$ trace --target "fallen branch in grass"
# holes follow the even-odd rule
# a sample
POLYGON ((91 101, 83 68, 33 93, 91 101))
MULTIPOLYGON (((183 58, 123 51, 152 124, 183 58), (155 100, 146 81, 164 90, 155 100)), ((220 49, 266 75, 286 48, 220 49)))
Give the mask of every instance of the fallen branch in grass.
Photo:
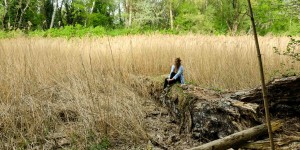
MULTIPOLYGON (((255 138, 260 135, 267 134, 268 132, 268 130, 266 124, 262 124, 248 129, 225 137, 221 139, 216 140, 205 144, 198 147, 195 147, 188 150, 222 150, 235 147, 239 147, 242 144, 247 141, 255 138)), ((272 129, 273 132, 277 130, 283 125, 282 121, 276 121, 271 123, 272 129)))

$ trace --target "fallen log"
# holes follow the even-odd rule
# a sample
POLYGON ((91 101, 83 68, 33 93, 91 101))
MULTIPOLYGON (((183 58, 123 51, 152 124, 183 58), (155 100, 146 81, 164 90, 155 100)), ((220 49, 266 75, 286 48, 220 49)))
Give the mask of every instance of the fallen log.
POLYGON ((186 85, 182 86, 178 84, 173 85, 165 94, 162 89, 164 80, 164 76, 159 76, 157 77, 134 77, 132 80, 132 86, 141 94, 145 95, 145 93, 168 109, 177 123, 180 127, 179 133, 192 133, 192 138, 201 142, 209 142, 216 139, 222 138, 226 136, 262 123, 262 122, 259 118, 260 114, 256 113, 259 105, 237 101, 221 95, 216 91, 204 89, 193 85, 186 85))
MULTIPOLYGON (((162 105, 169 110, 169 112, 173 117, 172 121, 175 121, 180 127, 179 133, 187 133, 191 134, 193 139, 203 143, 206 143, 214 140, 223 138, 227 136, 252 127, 262 124, 264 121, 262 107, 261 89, 257 88, 252 90, 235 92, 236 93, 220 93, 217 91, 207 89, 192 85, 184 85, 174 84, 165 94, 163 90, 163 84, 165 76, 158 76, 154 77, 144 76, 133 76, 130 84, 136 91, 145 96, 146 95, 162 105)), ((290 117, 297 117, 300 109, 300 77, 287 77, 289 78, 277 79, 272 81, 267 84, 269 90, 269 94, 272 112, 275 117, 280 113, 284 116, 283 110, 288 111, 292 116, 290 117)))
MULTIPOLYGON (((259 150, 269 150, 270 148, 270 141, 267 139, 263 140, 253 142, 249 142, 245 144, 244 144, 240 147, 244 149, 259 150)), ((290 146, 288 145, 292 143, 295 142, 296 142, 300 143, 300 137, 294 136, 286 136, 279 138, 275 138, 274 141, 275 147, 281 147, 281 149, 285 149, 282 147, 286 146, 290 146)), ((295 148, 289 147, 285 148, 288 149, 295 149, 300 147, 293 147, 295 148)))
MULTIPOLYGON (((227 136, 221 139, 216 140, 205 144, 198 147, 195 147, 188 150, 222 150, 230 148, 238 147, 243 143, 256 137, 263 134, 267 134, 268 130, 266 125, 264 124, 262 124, 246 130, 227 136)), ((275 131, 279 129, 283 124, 281 121, 276 121, 271 123, 272 127, 272 130, 275 131)))
POLYGON ((195 101, 190 110, 192 118, 192 135, 193 139, 197 139, 202 142, 209 142, 218 139, 223 138, 228 135, 244 130, 257 125, 261 124, 263 122, 259 119, 259 115, 257 111, 258 105, 256 104, 252 105, 233 100, 226 98, 220 98, 214 100, 208 99, 195 101))
MULTIPOLYGON (((282 78, 278 79, 274 79, 267 84, 269 103, 270 101, 270 112, 274 115, 280 117, 297 116, 300 112, 300 77, 298 76, 294 76, 290 77, 282 78)), ((250 90, 239 91, 231 95, 231 98, 240 101, 250 103, 255 103, 260 105, 260 109, 259 107, 260 112, 263 112, 262 97, 261 87, 257 87, 257 88, 250 90)))

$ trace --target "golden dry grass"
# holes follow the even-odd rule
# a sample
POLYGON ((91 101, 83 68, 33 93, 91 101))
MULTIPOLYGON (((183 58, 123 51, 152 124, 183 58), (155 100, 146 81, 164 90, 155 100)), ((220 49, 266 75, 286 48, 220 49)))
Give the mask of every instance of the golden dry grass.
MULTIPOLYGON (((181 36, 154 35, 150 36, 134 36, 94 38, 74 38, 69 40, 62 38, 32 38, 0 39, 0 107, 1 111, 0 118, 0 148, 17 147, 27 148, 49 144, 47 137, 54 133, 63 133, 71 141, 71 145, 77 149, 84 149, 98 142, 105 136, 115 139, 127 141, 145 139, 146 134, 143 128, 143 114, 141 98, 127 85, 132 81, 127 77, 131 74, 154 75, 167 74, 175 57, 182 57, 187 81, 210 88, 234 90, 253 87, 259 85, 259 76, 256 53, 252 36, 231 37, 227 36, 197 36, 193 35, 181 36), (76 122, 66 122, 60 113, 74 110, 76 122)), ((293 65, 296 70, 300 69, 298 64, 293 64, 285 57, 273 53, 274 46, 284 49, 289 40, 285 37, 260 37, 261 46, 266 74, 269 80, 277 71, 285 71, 293 65)))

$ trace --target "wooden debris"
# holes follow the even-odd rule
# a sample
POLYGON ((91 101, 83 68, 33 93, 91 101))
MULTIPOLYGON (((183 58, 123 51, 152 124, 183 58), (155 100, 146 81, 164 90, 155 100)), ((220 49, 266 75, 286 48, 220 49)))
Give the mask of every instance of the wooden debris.
MULTIPOLYGON (((266 140, 262 140, 254 142, 248 142, 248 143, 243 145, 242 147, 241 145, 241 148, 257 150, 265 150, 270 149, 269 140, 265 139, 266 140)), ((274 141, 275 147, 282 147, 291 143, 296 142, 300 142, 300 137, 292 136, 285 136, 281 138, 275 138, 274 141)))
MULTIPOLYGON (((300 112, 300 77, 298 76, 294 76, 290 77, 278 79, 275 79, 267 84, 268 94, 269 99, 270 103, 270 111, 273 115, 285 117, 292 116, 297 116, 300 112)), ((259 87, 254 89, 245 91, 240 91, 235 93, 231 95, 231 98, 237 100, 244 102, 251 103, 255 103, 260 105, 260 111, 262 112, 263 108, 262 103, 262 97, 261 88, 259 87)))
MULTIPOLYGON (((188 150, 222 150, 235 147, 247 141, 255 138, 260 135, 269 133, 268 132, 267 127, 265 124, 263 124, 258 126, 233 134, 228 136, 221 139, 216 140, 205 144, 198 147, 192 148, 188 150)), ((281 121, 274 121, 276 122, 272 122, 272 130, 275 131, 279 129, 283 124, 281 121)))

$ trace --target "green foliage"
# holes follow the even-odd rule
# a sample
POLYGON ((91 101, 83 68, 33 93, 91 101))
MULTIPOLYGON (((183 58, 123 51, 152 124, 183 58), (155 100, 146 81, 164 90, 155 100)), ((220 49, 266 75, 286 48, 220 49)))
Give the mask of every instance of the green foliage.
MULTIPOLYGON (((285 77, 298 75, 300 72, 295 69, 294 70, 294 65, 295 65, 300 62, 300 40, 298 40, 290 36, 290 41, 288 44, 286 49, 285 50, 281 50, 276 47, 274 47, 274 53, 280 55, 288 57, 288 62, 291 62, 293 65, 290 67, 286 69, 279 69, 275 71, 274 72, 271 76, 272 77, 282 76, 285 77)), ((281 65, 282 67, 280 68, 285 68, 286 63, 282 63, 281 65)))
MULTIPOLYGON (((270 78, 275 78, 286 77, 295 76, 300 74, 300 72, 295 69, 292 67, 291 68, 285 69, 278 69, 269 74, 270 78)), ((282 64, 283 66, 285 65, 283 64, 282 64)))
POLYGON ((161 18, 161 14, 162 12, 158 10, 159 11, 153 11, 155 10, 157 6, 153 1, 154 0, 150 0, 146 1, 139 1, 135 4, 136 10, 137 8, 139 12, 135 17, 135 23, 134 25, 138 27, 143 27, 147 26, 148 27, 152 27, 157 26, 158 23, 161 18))
POLYGON ((7 32, 7 31, 0 30, 0 39, 3 38, 12 38, 26 36, 26 34, 20 30, 15 30, 7 32))
MULTIPOLYGON (((4 2, 0 3, 0 23, 2 30, 9 31, 20 29, 27 34, 35 36, 45 36, 56 37, 61 36, 72 37, 112 35, 113 36, 131 34, 150 34, 154 33, 171 34, 199 33, 204 34, 228 34, 233 35, 250 33, 251 29, 250 21, 248 15, 247 1, 233 0, 136 0, 71 0, 61 1, 55 6, 56 0, 45 0, 41 1, 37 0, 25 0, 21 1, 15 0, 7 0, 7 6, 4 2), (48 30, 53 16, 55 16, 53 29, 48 30), (171 24, 175 26, 171 31, 171 24)), ((261 35, 271 34, 276 35, 300 35, 300 3, 296 0, 252 0, 254 13, 257 24, 258 33, 261 35)), ((14 36, 15 32, 9 35, 5 34, 0 35, 2 37, 14 36)))
POLYGON ((103 138, 100 143, 94 145, 89 148, 89 150, 107 150, 109 148, 110 144, 109 139, 107 138, 103 138))
MULTIPOLYGON (((270 33, 274 34, 275 35, 299 35, 300 28, 299 25, 300 21, 299 16, 294 14, 294 9, 289 7, 293 4, 292 3, 290 4, 285 1, 277 0, 266 0, 262 1, 257 1, 256 5, 258 5, 258 7, 254 7, 254 10, 259 34, 264 35, 270 33)), ((293 5, 295 6, 299 8, 299 7, 300 2, 298 5, 293 5)))
POLYGON ((109 25, 107 24, 109 21, 109 17, 108 19, 105 15, 98 13, 92 13, 94 14, 90 14, 88 17, 89 23, 88 21, 88 26, 97 26, 102 25, 100 26, 105 26, 109 25))
POLYGON ((192 2, 184 2, 183 5, 182 3, 178 9, 178 15, 175 19, 175 26, 177 26, 182 30, 188 30, 204 21, 204 16, 198 13, 197 8, 192 2))
MULTIPOLYGON (((139 28, 128 28, 108 29, 101 26, 93 27, 84 27, 79 24, 74 25, 76 26, 66 26, 62 28, 54 28, 44 31, 40 30, 36 30, 28 32, 28 36, 39 37, 64 37, 68 38, 75 37, 99 37, 107 35, 112 36, 125 35, 146 34, 150 34, 155 33, 154 31, 150 30, 146 30, 139 28)), ((20 31, 18 33, 20 34, 16 34, 13 32, 5 32, 0 30, 1 32, 0 38, 14 37, 22 35, 20 33, 23 35, 26 35, 20 31)), ((167 34, 176 34, 176 31, 166 30, 159 30, 158 33, 167 34)))
POLYGON ((300 40, 297 40, 292 37, 290 37, 290 41, 287 46, 286 50, 282 50, 282 51, 280 50, 276 47, 274 47, 274 52, 277 54, 287 56, 293 60, 293 62, 296 61, 300 61, 300 40))
MULTIPOLYGON (((74 25, 76 26, 66 26, 63 28, 53 28, 46 31, 43 36, 48 37, 76 37, 93 36, 102 36, 106 34, 105 32, 106 32, 105 28, 104 28, 100 26, 94 28, 92 27, 86 28, 79 24, 74 25)), ((36 35, 40 35, 38 34, 33 34, 36 35)), ((37 31, 36 33, 38 33, 37 31)))
POLYGON ((113 13, 112 7, 113 8, 114 8, 113 3, 110 1, 99 0, 95 0, 93 12, 88 15, 88 26, 105 26, 105 27, 109 26, 113 26, 113 16, 110 14, 113 13))
POLYGON ((4 32, 6 31, 0 30, 0 40, 2 38, 6 38, 8 36, 6 34, 8 33, 4 32))

